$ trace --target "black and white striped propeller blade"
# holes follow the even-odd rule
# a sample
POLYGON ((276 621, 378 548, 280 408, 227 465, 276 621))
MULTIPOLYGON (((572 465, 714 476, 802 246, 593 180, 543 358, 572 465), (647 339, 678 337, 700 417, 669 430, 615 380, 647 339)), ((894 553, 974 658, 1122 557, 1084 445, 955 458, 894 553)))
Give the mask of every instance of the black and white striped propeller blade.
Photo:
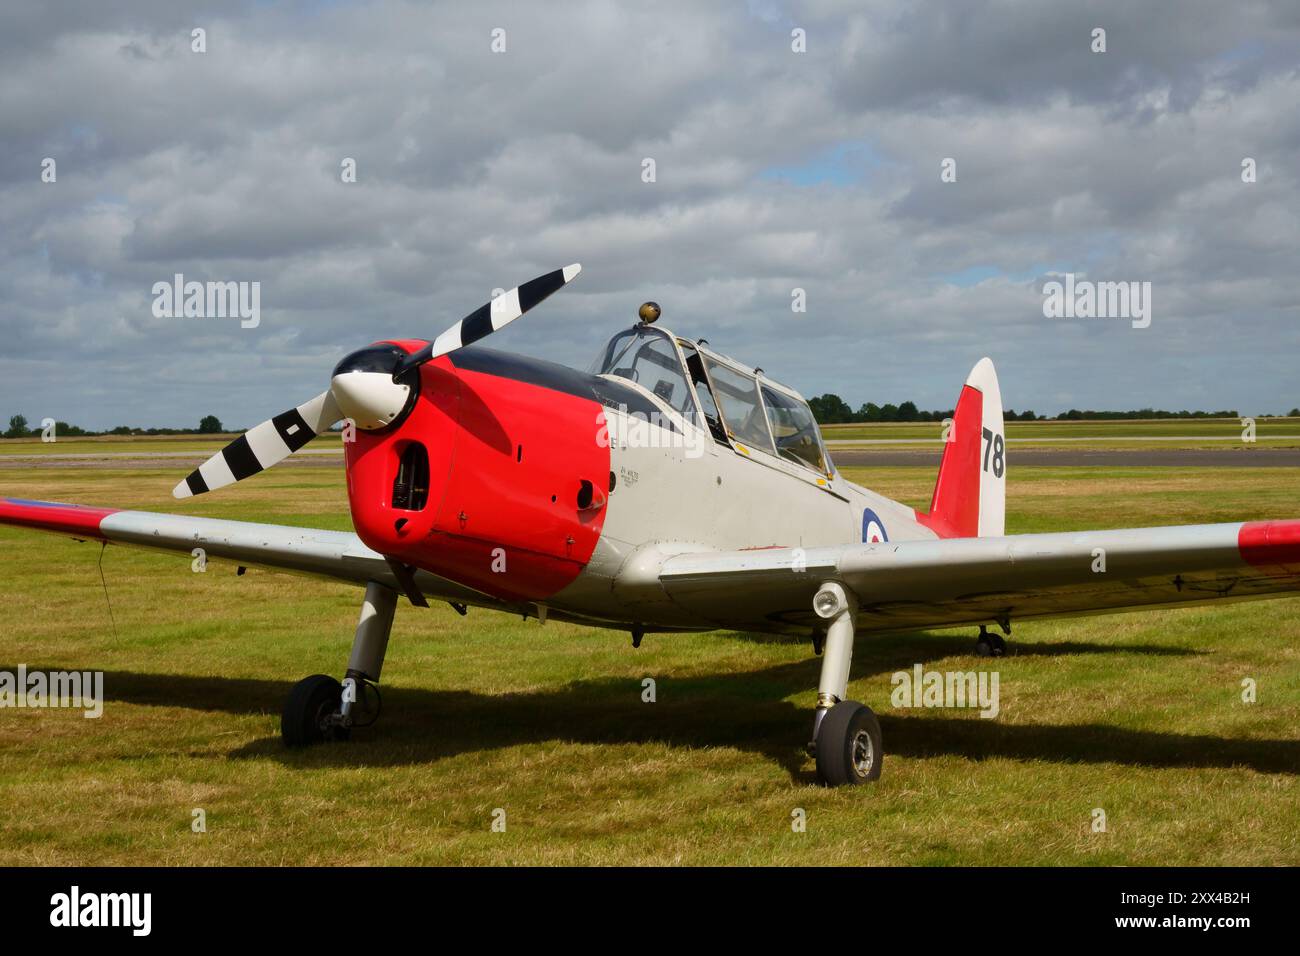
POLYGON ((251 429, 210 458, 172 490, 175 498, 186 498, 229 485, 267 469, 292 454, 346 415, 357 428, 372 430, 387 427, 408 413, 419 391, 419 376, 405 374, 429 361, 477 341, 509 324, 578 276, 582 266, 574 264, 528 281, 475 310, 416 353, 405 354, 395 346, 376 345, 353 353, 336 366, 329 390, 307 402, 251 429))
POLYGON ((305 403, 259 424, 233 441, 175 486, 172 496, 182 499, 231 484, 271 467, 298 450, 343 417, 329 390, 305 403))
POLYGON ((404 373, 433 359, 475 342, 506 326, 573 280, 581 273, 581 265, 576 263, 533 279, 498 296, 468 315, 438 336, 435 340, 422 349, 405 357, 392 374, 395 381, 404 373))

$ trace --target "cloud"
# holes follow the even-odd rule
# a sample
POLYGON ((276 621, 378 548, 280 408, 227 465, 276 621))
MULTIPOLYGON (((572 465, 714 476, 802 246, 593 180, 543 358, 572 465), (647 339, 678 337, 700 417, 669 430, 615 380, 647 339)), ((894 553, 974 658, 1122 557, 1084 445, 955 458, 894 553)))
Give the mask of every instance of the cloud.
POLYGON ((323 3, 11 5, 0 14, 0 382, 0 412, 86 424, 194 425, 204 413, 248 426, 319 392, 338 357, 379 337, 432 336, 503 288, 570 261, 584 262, 583 278, 490 343, 583 366, 647 297, 661 302, 667 326, 710 342, 810 395, 833 390, 853 403, 913 400, 924 407, 949 407, 969 367, 985 353, 997 360, 1008 405, 1051 413, 1066 407, 1239 407, 1245 412, 1285 411, 1300 402, 1296 375, 1300 157, 1300 15, 1284 3, 1105 4, 1053 9, 1034 2, 942 3, 526 4, 323 3), (1153 326, 1043 319, 1041 281, 1047 271, 1154 283, 1153 326), (188 278, 262 282, 262 324, 152 317, 150 287, 180 272, 188 278), (790 312, 791 288, 807 290, 808 313, 790 312), (40 182, 40 161, 56 158, 58 183, 40 182), (1090 52, 1093 27, 1107 29, 1107 53, 1090 52), (190 52, 192 28, 207 30, 207 53, 190 52), (491 29, 506 29, 507 53, 490 52, 491 29), (342 159, 356 159, 358 182, 340 182, 342 159), (1258 182, 1241 182, 1242 158, 1257 161, 1258 182), (807 53, 791 52, 792 28, 807 31, 807 53), (957 182, 940 182, 940 162, 956 159, 957 182), (657 182, 641 182, 644 158, 656 160, 657 182))

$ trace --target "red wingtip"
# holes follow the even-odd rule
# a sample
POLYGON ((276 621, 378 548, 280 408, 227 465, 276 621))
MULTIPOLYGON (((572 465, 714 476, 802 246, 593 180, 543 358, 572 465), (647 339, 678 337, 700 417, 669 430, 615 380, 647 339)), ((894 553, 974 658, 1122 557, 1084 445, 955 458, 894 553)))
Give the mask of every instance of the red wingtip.
POLYGON ((120 510, 91 507, 74 504, 10 498, 0 498, 0 523, 66 534, 76 537, 105 540, 105 536, 100 531, 100 524, 103 518, 120 510))

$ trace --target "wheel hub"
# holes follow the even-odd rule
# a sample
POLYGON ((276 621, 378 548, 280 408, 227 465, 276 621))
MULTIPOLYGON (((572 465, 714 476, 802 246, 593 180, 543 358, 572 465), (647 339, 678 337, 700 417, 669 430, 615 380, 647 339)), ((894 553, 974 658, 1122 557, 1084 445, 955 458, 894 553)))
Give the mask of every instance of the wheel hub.
POLYGON ((869 733, 865 729, 857 732, 852 743, 852 763, 856 774, 860 777, 865 778, 869 776, 875 761, 874 747, 869 733))

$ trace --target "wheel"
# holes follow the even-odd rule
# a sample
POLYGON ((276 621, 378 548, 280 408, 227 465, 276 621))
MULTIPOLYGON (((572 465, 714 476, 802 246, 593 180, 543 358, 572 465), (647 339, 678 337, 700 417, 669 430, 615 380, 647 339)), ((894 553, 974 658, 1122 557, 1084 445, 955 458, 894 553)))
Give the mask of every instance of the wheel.
POLYGON ((871 709, 855 701, 841 701, 833 706, 823 718, 817 732, 816 743, 816 762, 819 779, 828 786, 835 786, 875 781, 880 777, 883 761, 882 735, 877 718, 871 709))
POLYGON ((1005 640, 999 635, 982 633, 976 641, 976 652, 979 657, 999 657, 1004 656, 1006 649, 1005 640))
POLYGON ((335 678, 325 675, 313 675, 298 682, 291 691, 282 714, 281 730, 283 742, 290 747, 302 747, 328 740, 344 740, 349 736, 349 729, 327 723, 327 717, 338 712, 341 706, 342 686, 335 678))

